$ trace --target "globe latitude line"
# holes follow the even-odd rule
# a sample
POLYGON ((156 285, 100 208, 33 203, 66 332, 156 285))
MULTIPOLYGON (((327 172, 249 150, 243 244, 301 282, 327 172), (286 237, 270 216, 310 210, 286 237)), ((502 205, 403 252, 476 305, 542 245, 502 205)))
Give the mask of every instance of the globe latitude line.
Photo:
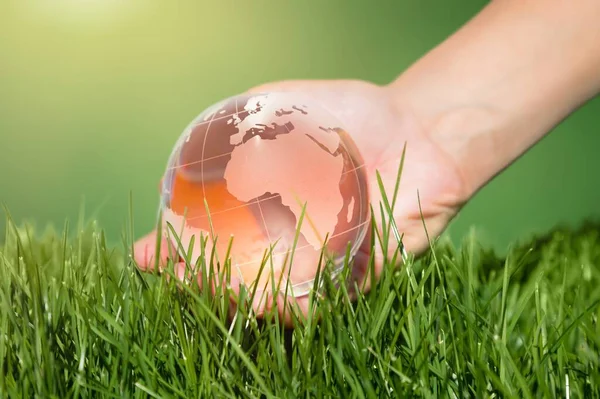
MULTIPOLYGON (((363 209, 363 205, 361 200, 360 202, 360 198, 362 198, 362 190, 360 182, 358 177, 358 173, 355 173, 356 184, 359 191, 359 215, 362 215, 363 209)), ((347 154, 349 154, 350 161, 353 167, 353 171, 357 169, 355 162, 343 139, 339 141, 341 142, 340 143, 344 148, 347 154)), ((363 241, 361 240, 365 238, 364 237, 360 237, 360 239, 357 239, 355 245, 360 245, 363 243, 357 241, 363 241)), ((370 218, 371 217, 367 217, 367 222, 370 218)), ((364 166, 364 162, 363 162, 361 166, 364 166)), ((344 129, 344 133, 348 134, 346 133, 344 129)), ((365 234, 366 236, 366 231, 365 234)))
MULTIPOLYGON (((230 153, 225 153, 211 157, 205 158, 207 159, 197 161, 180 164, 177 166, 171 166, 165 169, 168 170, 174 170, 188 166, 195 165, 203 162, 212 160, 217 159, 223 157, 231 156, 232 152, 228 152, 230 153)), ((346 174, 351 173, 364 167, 366 166, 363 164, 361 165, 356 167, 352 169, 342 172, 342 175, 346 174)))
MULTIPOLYGON (((207 127, 202 146, 201 157, 203 160, 205 152, 206 144, 206 143, 210 130, 211 125, 213 122, 216 112, 211 119, 207 127)), ((205 192, 204 171, 204 163, 202 163, 201 166, 201 178, 202 192, 205 192)), ((214 232, 212 226, 212 222, 210 225, 210 230, 211 236, 214 236, 214 232)), ((237 98, 236 100, 236 105, 237 103, 237 98)))
MULTIPOLYGON (((351 228, 335 234, 328 236, 329 239, 334 238, 352 231, 360 228, 369 223, 370 223, 370 219, 365 221, 351 228)), ((242 266, 252 264, 261 261, 259 260, 250 261, 241 263, 236 263, 237 266, 242 266)), ((310 244, 294 248, 296 251, 310 247, 315 248, 310 244)), ((285 252, 271 253, 270 256, 278 256, 288 254, 289 250, 285 252)), ((324 245, 317 250, 322 250, 326 248, 326 245, 324 245)))

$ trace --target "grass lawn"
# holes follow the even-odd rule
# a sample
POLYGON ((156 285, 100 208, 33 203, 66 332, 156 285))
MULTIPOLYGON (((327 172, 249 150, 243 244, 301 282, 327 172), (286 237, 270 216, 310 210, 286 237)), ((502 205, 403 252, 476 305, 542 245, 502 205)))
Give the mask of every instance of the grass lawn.
POLYGON ((415 261, 411 259, 400 269, 387 268, 379 285, 369 293, 351 302, 345 288, 335 289, 330 277, 325 276, 325 296, 313 296, 313 313, 294 329, 284 330, 273 315, 258 322, 242 303, 231 324, 227 316, 227 291, 213 297, 193 287, 181 289, 173 280, 139 273, 127 254, 131 233, 124 234, 123 247, 108 247, 101 229, 92 224, 58 232, 38 232, 9 223, 5 241, 0 247, 0 397, 85 397, 309 397, 358 398, 401 397, 600 397, 600 248, 599 225, 589 224, 577 230, 560 229, 514 247, 504 259, 478 246, 476 237, 469 237, 458 250, 445 241, 436 243, 434 250, 415 261))

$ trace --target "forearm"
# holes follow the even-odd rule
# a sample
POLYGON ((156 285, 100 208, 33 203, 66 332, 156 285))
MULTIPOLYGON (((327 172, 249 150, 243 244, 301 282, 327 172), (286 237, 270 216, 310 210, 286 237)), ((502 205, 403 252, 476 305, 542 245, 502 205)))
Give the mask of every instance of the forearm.
POLYGON ((455 159, 464 177, 468 192, 472 194, 539 140, 559 122, 600 90, 600 0, 560 1, 499 0, 492 3, 456 33, 416 63, 389 86, 400 109, 409 110, 424 124, 423 128, 438 145, 455 159))

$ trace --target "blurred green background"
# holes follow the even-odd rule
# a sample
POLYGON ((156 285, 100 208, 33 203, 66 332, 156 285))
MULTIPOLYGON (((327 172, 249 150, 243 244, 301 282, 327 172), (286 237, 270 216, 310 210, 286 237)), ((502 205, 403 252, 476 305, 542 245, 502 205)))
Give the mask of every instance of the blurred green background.
MULTIPOLYGON (((143 233, 154 225, 158 200, 157 184, 173 144, 187 123, 209 104, 264 82, 285 79, 354 78, 385 84, 469 19, 487 3, 483 1, 442 2, 438 1, 345 1, 339 0, 292 2, 259 1, 185 2, 117 0, 76 0, 4 1, 0 5, 0 200, 6 204, 16 221, 34 220, 40 228, 51 222, 61 226, 66 218, 75 222, 83 199, 89 216, 97 217, 113 242, 118 240, 128 217, 129 192, 133 192, 137 235, 143 233)), ((575 224, 599 214, 600 194, 597 173, 600 168, 598 124, 600 120, 600 102, 597 98, 573 115, 530 152, 484 189, 460 214, 448 231, 459 239, 474 225, 485 243, 502 251, 512 241, 546 230, 559 223, 575 224)))

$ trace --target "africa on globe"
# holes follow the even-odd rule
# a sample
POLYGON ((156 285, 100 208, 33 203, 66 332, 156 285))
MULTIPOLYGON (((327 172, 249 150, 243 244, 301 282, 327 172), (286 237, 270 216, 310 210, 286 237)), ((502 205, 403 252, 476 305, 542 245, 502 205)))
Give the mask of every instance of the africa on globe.
POLYGON ((177 245, 172 233, 168 233, 174 244, 195 262, 203 253, 208 259, 214 251, 218 263, 230 259, 232 276, 249 287, 256 283, 259 290, 270 289, 269 283, 274 280, 283 291, 287 287, 294 296, 306 295, 312 287, 322 254, 331 260, 339 271, 347 254, 354 256, 366 234, 370 218, 367 179, 362 158, 349 135, 329 112, 301 94, 278 92, 252 95, 246 94, 231 97, 205 110, 189 124, 177 142, 169 159, 162 186, 161 206, 165 230, 175 231, 181 245, 177 245))

